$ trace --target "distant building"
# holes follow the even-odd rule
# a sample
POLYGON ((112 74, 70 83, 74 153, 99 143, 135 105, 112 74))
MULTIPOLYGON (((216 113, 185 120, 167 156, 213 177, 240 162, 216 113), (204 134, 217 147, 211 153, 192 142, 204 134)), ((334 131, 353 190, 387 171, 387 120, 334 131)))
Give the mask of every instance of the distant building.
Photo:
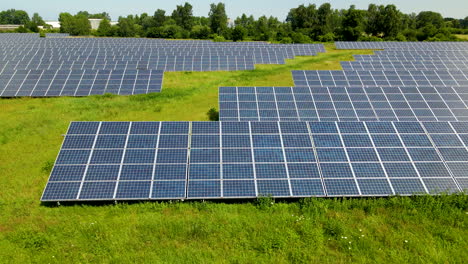
MULTIPOLYGON (((91 26, 91 27, 93 30, 97 30, 102 20, 103 19, 89 19, 91 26)), ((58 21, 46 21, 46 24, 48 24, 52 26, 52 28, 57 29, 61 28, 60 27, 60 22, 58 21)), ((115 25, 119 23, 117 22, 110 22, 111 25, 115 25)))
POLYGON ((46 21, 45 23, 49 25, 54 29, 56 29, 60 28, 60 22, 58 21, 46 21))
POLYGON ((91 29, 96 30, 98 29, 100 24, 102 20, 103 19, 89 19, 91 25, 91 29))
POLYGON ((21 26, 23 25, 0 25, 0 29, 1 31, 14 30, 20 27, 21 26))

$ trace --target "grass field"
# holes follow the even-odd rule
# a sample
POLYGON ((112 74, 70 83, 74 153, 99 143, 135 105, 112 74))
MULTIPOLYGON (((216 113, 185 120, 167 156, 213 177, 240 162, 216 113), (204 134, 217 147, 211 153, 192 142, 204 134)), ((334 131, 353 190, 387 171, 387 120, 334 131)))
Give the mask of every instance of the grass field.
POLYGON ((296 69, 340 69, 339 61, 352 60, 352 54, 371 54, 371 51, 339 51, 328 45, 328 52, 314 57, 301 57, 288 61, 286 65, 259 65, 254 71, 198 73, 184 72, 165 74, 163 93, 137 96, 97 96, 81 98, 25 98, 0 100, 0 263, 126 263, 130 262, 167 263, 350 263, 466 263, 468 243, 468 198, 464 195, 433 197, 396 197, 381 199, 307 199, 298 201, 280 202, 265 198, 254 201, 234 203, 188 202, 143 203, 110 205, 82 205, 51 207, 40 205, 40 197, 70 121, 102 121, 207 120, 206 112, 212 107, 217 107, 217 87, 222 86, 289 86, 293 84, 290 70, 296 69))
POLYGON ((456 34, 455 36, 460 39, 463 40, 468 41, 468 35, 464 34, 456 34))

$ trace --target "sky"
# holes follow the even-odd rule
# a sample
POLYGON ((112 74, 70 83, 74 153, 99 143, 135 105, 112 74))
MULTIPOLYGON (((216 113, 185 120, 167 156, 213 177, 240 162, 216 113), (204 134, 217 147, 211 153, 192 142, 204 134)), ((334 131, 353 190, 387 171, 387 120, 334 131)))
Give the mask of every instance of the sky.
MULTIPOLYGON (((59 12, 65 12, 75 13, 82 10, 94 13, 108 12, 114 21, 120 16, 125 16, 131 14, 136 14, 147 13, 151 15, 158 9, 166 10, 166 14, 171 14, 176 6, 188 2, 192 4, 193 10, 195 16, 207 16, 210 8, 210 4, 220 2, 220 0, 185 0, 181 1, 177 0, 172 1, 168 0, 78 0, 0 0, 0 10, 13 9, 25 10, 31 15, 36 12, 40 14, 46 21, 57 21, 59 12)), ((358 9, 367 9, 368 3, 383 4, 395 4, 402 12, 407 13, 426 11, 435 11, 440 13, 445 17, 464 18, 468 16, 468 0, 400 0, 386 1, 376 0, 346 0, 324 1, 276 0, 221 0, 226 6, 226 10, 230 19, 234 19, 244 13, 258 17, 264 15, 277 17, 281 20, 285 20, 289 10, 302 4, 314 3, 318 6, 325 2, 331 3, 333 8, 342 9, 347 9, 353 3, 358 9)))

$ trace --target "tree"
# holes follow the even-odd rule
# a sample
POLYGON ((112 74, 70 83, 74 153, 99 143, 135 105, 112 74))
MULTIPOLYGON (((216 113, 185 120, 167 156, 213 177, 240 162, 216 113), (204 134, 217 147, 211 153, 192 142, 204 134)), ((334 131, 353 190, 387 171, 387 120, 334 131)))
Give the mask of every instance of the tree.
POLYGON ((61 13, 59 16, 59 21, 61 26, 60 31, 60 32, 65 33, 69 33, 69 34, 74 36, 89 35, 91 32, 91 25, 86 15, 81 12, 81 13, 74 16, 68 13, 61 13))
POLYGON ((192 5, 186 2, 183 6, 181 6, 177 5, 176 10, 173 11, 172 16, 177 25, 188 31, 192 29, 193 23, 193 16, 192 5))
POLYGON ((101 21, 96 33, 97 33, 97 36, 105 37, 110 36, 112 36, 112 27, 109 20, 105 18, 101 21))
POLYGON ((289 13, 288 14, 286 21, 290 23, 291 23, 292 27, 293 30, 300 29, 311 29, 316 25, 318 24, 317 11, 316 6, 315 4, 311 4, 307 6, 301 5, 299 7, 291 9, 289 13))
POLYGON ((417 28, 421 28, 425 27, 429 25, 433 25, 434 27, 439 28, 445 27, 445 23, 443 18, 441 14, 435 12, 429 11, 424 11, 419 13, 416 17, 416 24, 417 28))
POLYGON ((117 34, 118 32, 118 36, 123 37, 133 37, 136 35, 136 31, 135 24, 133 18, 133 16, 128 16, 127 18, 121 17, 119 18, 118 29, 117 34))
POLYGON ((210 34, 211 34, 211 29, 207 26, 201 25, 197 25, 193 27, 191 31, 191 37, 197 39, 208 39, 210 34))
POLYGON ((225 9, 225 4, 223 3, 219 3, 217 4, 211 4, 209 14, 208 13, 209 18, 209 22, 212 32, 216 33, 217 34, 221 34, 227 29, 228 19, 225 9))
POLYGON ((155 13, 153 17, 155 27, 159 27, 163 26, 166 21, 165 11, 160 9, 158 9, 155 13))
POLYGON ((240 25, 236 25, 232 32, 232 40, 235 41, 240 41, 244 40, 246 35, 247 35, 247 30, 242 26, 240 25))
POLYGON ((388 5, 382 9, 381 13, 382 19, 381 18, 382 24, 382 32, 384 37, 389 39, 393 39, 396 38, 402 27, 401 22, 402 17, 401 12, 397 9, 395 5, 388 5))
POLYGON ((70 33, 70 31, 71 31, 74 18, 73 17, 70 13, 60 13, 59 16, 60 28, 60 32, 63 33, 70 33))
POLYGON ((237 18, 236 19, 234 23, 236 27, 238 25, 243 27, 246 29, 248 37, 249 36, 254 36, 255 34, 255 20, 253 16, 249 16, 249 18, 246 14, 242 14, 242 16, 237 18))
POLYGON ((110 21, 111 19, 110 15, 106 12, 99 13, 93 14, 91 14, 87 11, 80 11, 75 15, 81 15, 86 17, 90 19, 106 19, 110 21))
POLYGON ((333 11, 331 7, 330 3, 324 3, 318 8, 317 13, 317 17, 319 29, 317 33, 317 35, 323 35, 334 32, 333 31, 333 26, 332 22, 333 11))
POLYGON ((69 33, 72 35, 77 36, 90 35, 91 31, 91 25, 89 21, 88 17, 87 17, 83 15, 76 15, 73 17, 71 30, 69 33))
POLYGON ((354 5, 349 6, 351 7, 344 13, 343 23, 342 21, 343 32, 342 33, 344 40, 351 41, 357 41, 362 34, 363 14, 362 10, 357 10, 354 5))
POLYGON ((9 10, 4 11, 0 12, 0 24, 6 24, 23 25, 27 24, 30 20, 29 16, 27 12, 22 10, 9 9, 9 10))
POLYGON ((39 26, 45 26, 45 24, 46 24, 42 18, 38 13, 34 13, 31 19, 31 23, 32 22, 39 26))

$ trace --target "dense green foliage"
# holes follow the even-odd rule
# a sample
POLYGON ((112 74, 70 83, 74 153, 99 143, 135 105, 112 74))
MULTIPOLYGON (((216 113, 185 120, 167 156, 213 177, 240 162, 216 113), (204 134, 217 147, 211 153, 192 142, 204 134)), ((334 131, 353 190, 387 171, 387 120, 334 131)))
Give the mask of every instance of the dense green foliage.
POLYGON ((60 31, 63 33, 68 33, 72 35, 89 35, 91 32, 91 25, 86 15, 79 13, 75 15, 74 16, 69 13, 61 13, 59 16, 59 20, 61 27, 60 31))
MULTIPOLYGON (((443 18, 440 13, 429 11, 423 11, 418 14, 404 14, 394 5, 382 5, 370 4, 367 10, 361 10, 352 5, 349 9, 343 10, 333 9, 330 3, 325 3, 319 6, 312 4, 299 6, 290 10, 283 23, 279 18, 263 16, 256 18, 243 14, 229 22, 224 3, 212 3, 207 17, 197 17, 193 15, 193 6, 188 3, 176 6, 171 14, 167 15, 165 10, 158 9, 152 16, 146 13, 118 18, 118 24, 113 26, 108 23, 111 19, 108 13, 91 14, 86 11, 81 11, 74 15, 67 13, 61 13, 59 17, 62 26, 61 31, 73 35, 93 35, 101 37, 138 37, 184 39, 213 39, 221 37, 226 40, 240 41, 245 40, 268 41, 287 43, 307 43, 315 41, 330 42, 339 40, 358 41, 379 41, 383 40, 402 41, 447 41, 458 40, 453 34, 468 34, 468 16, 463 19, 443 18), (92 18, 103 19, 104 26, 99 30, 92 31, 83 18, 92 18)), ((31 20, 25 11, 11 9, 0 13, 0 24, 24 24, 19 32, 38 32, 37 26, 44 26, 42 19, 38 14, 34 14, 31 20)))
POLYGON ((77 98, 68 97, 46 98, 20 98, 0 100, 0 220, 0 263, 267 263, 466 263, 468 197, 464 195, 433 197, 397 197, 377 199, 308 199, 284 202, 262 197, 256 201, 218 202, 160 202, 110 205, 87 204, 52 207, 41 205, 39 200, 70 121, 139 121, 160 120, 183 121, 187 120, 208 121, 207 110, 218 106, 218 86, 293 86, 291 70, 333 70, 340 69, 339 61, 352 60, 352 54, 372 54, 368 51, 335 50, 327 43, 327 53, 311 57, 299 57, 282 65, 257 65, 255 70, 230 72, 173 72, 165 73, 162 93, 133 96, 106 95, 77 98))

